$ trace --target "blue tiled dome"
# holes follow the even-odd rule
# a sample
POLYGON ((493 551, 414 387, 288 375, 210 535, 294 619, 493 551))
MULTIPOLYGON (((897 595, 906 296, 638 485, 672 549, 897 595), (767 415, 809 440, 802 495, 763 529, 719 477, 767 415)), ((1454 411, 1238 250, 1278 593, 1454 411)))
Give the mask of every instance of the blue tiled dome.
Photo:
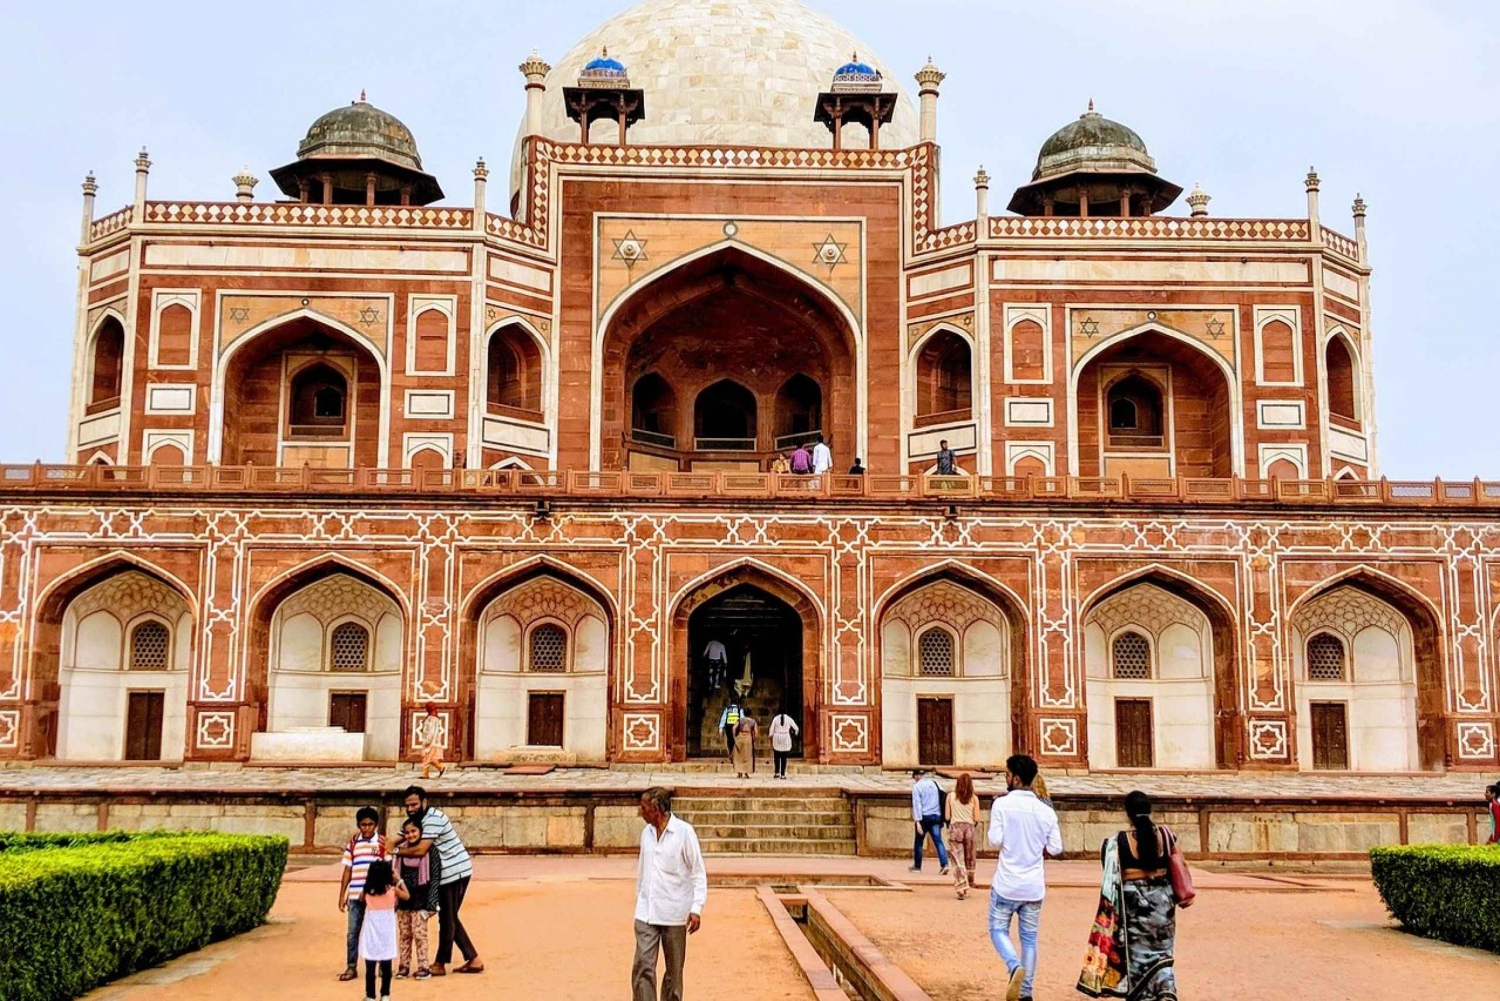
POLYGON ((627 75, 625 66, 619 61, 610 57, 606 47, 600 57, 594 59, 585 65, 581 75, 588 76, 610 77, 615 76, 623 77, 627 75))
POLYGON ((878 72, 872 67, 862 62, 852 61, 840 67, 835 73, 836 77, 852 76, 871 77, 879 77, 878 72))

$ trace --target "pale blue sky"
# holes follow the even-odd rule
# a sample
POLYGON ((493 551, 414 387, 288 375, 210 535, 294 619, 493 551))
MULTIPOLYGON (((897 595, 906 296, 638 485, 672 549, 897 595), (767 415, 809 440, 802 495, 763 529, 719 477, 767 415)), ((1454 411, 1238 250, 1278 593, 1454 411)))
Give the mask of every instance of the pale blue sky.
MULTIPOLYGON (((811 0, 865 41, 915 93, 910 77, 930 53, 948 74, 940 106, 946 222, 972 217, 972 174, 981 162, 993 177, 997 203, 1028 176, 1040 143, 1095 98, 1104 113, 1143 135, 1163 175, 1188 188, 1201 181, 1218 216, 1293 217, 1306 213, 1301 177, 1314 164, 1323 178, 1323 222, 1352 235, 1349 206, 1357 190, 1369 201, 1379 442, 1384 473, 1396 478, 1500 476, 1491 412, 1500 355, 1488 287, 1496 278, 1490 242, 1500 221, 1500 201, 1491 190, 1500 152, 1500 6, 1492 2, 1434 3, 1415 0, 1173 0, 1022 3, 985 0, 811 0)), ((524 99, 516 66, 534 47, 554 61, 600 21, 629 5, 621 0, 471 3, 368 0, 361 5, 262 2, 253 7, 193 2, 89 3, 11 5, 0 45, 0 266, 8 306, 0 371, 0 462, 61 459, 71 361, 80 180, 90 168, 98 174, 100 216, 129 202, 134 154, 145 143, 153 160, 151 197, 229 200, 232 174, 249 164, 270 198, 268 170, 290 159, 313 118, 368 89, 370 101, 401 117, 415 132, 426 168, 439 176, 454 204, 469 204, 471 164, 483 155, 503 179, 524 99)))

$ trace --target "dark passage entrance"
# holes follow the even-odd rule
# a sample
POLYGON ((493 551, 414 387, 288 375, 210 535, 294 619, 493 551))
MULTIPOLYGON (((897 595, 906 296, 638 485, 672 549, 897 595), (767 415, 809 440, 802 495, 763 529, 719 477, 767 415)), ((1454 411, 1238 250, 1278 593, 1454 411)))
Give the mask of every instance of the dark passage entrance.
POLYGON ((161 756, 164 712, 164 691, 129 691, 128 698, 125 760, 159 760, 161 756))
MULTIPOLYGON (((686 716, 686 752, 689 757, 725 756, 726 748, 719 722, 723 709, 735 699, 760 725, 756 746, 757 767, 770 756, 769 723, 781 705, 803 729, 808 725, 803 713, 802 640, 803 623, 797 613, 783 601, 752 584, 741 584, 711 598, 692 612, 688 622, 688 702, 686 716), (722 645, 727 666, 716 670, 708 655, 712 643, 715 654, 722 645)), ((794 741, 792 757, 801 757, 803 744, 800 738, 794 741)))

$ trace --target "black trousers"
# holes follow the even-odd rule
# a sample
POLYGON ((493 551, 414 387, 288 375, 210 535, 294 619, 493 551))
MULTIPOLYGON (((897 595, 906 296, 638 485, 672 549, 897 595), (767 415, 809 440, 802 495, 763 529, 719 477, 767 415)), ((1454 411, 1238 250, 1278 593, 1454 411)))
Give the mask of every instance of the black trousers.
POLYGON ((790 751, 773 751, 775 769, 774 774, 778 776, 785 776, 786 772, 786 765, 787 761, 791 755, 790 751))
POLYGON ((472 944, 460 919, 460 911, 471 878, 467 876, 455 881, 441 884, 439 890, 440 903, 439 918, 439 943, 434 962, 447 966, 452 960, 453 949, 456 944, 466 962, 477 956, 477 951, 472 944))
POLYGON ((372 998, 389 996, 392 976, 392 961, 388 960, 378 961, 380 980, 380 987, 379 994, 376 993, 376 974, 377 962, 372 960, 365 960, 365 970, 366 998, 372 998))
POLYGON ((735 743, 734 726, 727 724, 723 727, 723 731, 726 747, 726 756, 732 758, 735 743))

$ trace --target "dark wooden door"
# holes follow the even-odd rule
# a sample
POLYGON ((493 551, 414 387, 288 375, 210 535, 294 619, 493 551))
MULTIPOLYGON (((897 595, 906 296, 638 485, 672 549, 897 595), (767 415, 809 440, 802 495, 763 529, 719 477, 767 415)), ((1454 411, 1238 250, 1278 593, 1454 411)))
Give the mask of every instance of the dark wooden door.
POLYGON ((129 691, 128 696, 127 724, 125 760, 160 760, 164 711, 164 693, 160 691, 129 691))
POLYGON ((1154 747, 1151 699, 1115 699, 1115 712, 1117 755, 1117 768, 1151 768, 1154 764, 1154 747))
POLYGON ((1313 756, 1314 769, 1323 770, 1345 770, 1349 768, 1348 752, 1347 709, 1343 703, 1327 702, 1311 702, 1310 707, 1313 756))
POLYGON ((564 717, 564 697, 562 693, 534 693, 529 694, 528 730, 527 744, 531 746, 548 746, 559 747, 563 746, 564 717))
POLYGON ((918 720, 919 764, 926 766, 940 766, 953 764, 953 704, 950 698, 918 698, 918 720))
POLYGON ((347 733, 364 733, 366 725, 367 703, 367 694, 362 692, 335 692, 330 694, 330 708, 329 721, 331 726, 342 727, 347 733))

